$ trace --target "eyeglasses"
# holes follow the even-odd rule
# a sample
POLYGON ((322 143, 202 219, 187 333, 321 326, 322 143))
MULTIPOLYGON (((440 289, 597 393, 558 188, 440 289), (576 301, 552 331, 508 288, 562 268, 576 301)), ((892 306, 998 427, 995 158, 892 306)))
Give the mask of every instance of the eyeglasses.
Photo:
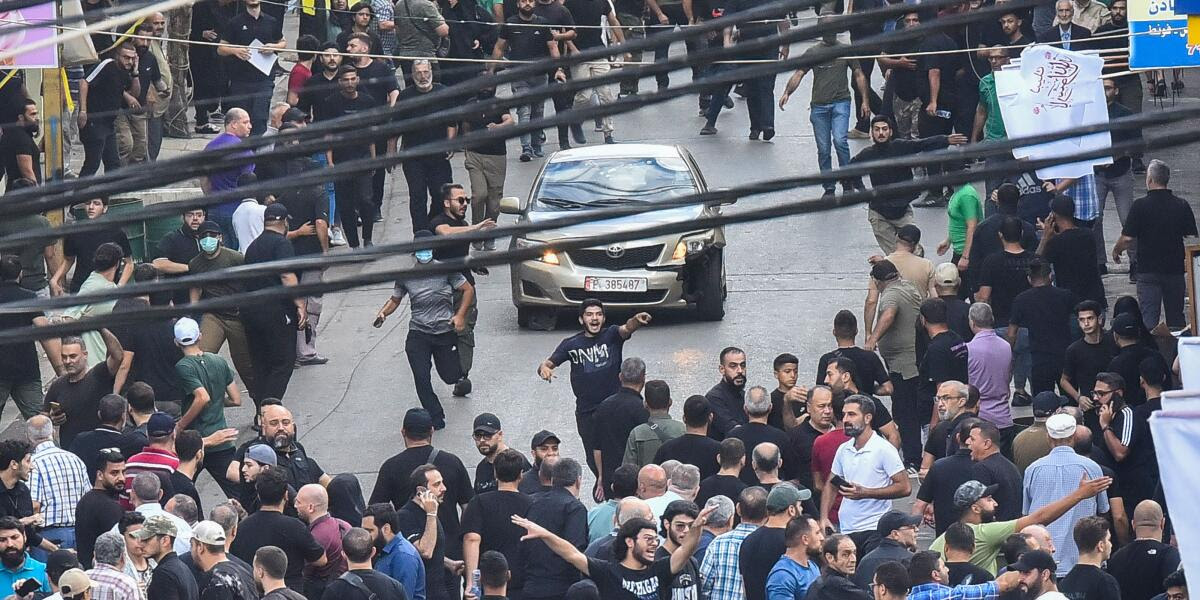
POLYGON ((493 437, 497 434, 495 433, 477 432, 473 432, 472 436, 474 440, 479 440, 488 439, 493 437))
POLYGON ((1116 390, 1108 390, 1104 391, 1096 389, 1093 390, 1093 395, 1102 397, 1112 395, 1116 390))
POLYGON ((460 197, 458 198, 451 198, 450 200, 453 202, 460 204, 466 204, 469 202, 469 198, 465 197, 460 197))

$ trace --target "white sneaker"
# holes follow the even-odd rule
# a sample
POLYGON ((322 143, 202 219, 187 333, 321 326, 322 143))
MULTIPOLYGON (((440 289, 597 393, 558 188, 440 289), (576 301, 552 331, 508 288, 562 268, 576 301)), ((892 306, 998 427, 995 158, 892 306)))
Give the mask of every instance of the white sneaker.
POLYGON ((330 246, 345 246, 347 243, 340 227, 335 226, 330 229, 330 246))

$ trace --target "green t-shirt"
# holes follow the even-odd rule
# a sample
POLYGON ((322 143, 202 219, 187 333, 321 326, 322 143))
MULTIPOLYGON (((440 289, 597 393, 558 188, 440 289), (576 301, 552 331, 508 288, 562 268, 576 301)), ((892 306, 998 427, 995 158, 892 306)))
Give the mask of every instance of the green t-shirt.
POLYGON ((958 255, 963 254, 967 232, 967 221, 974 220, 977 224, 982 218, 981 200, 977 191, 971 184, 965 184, 951 196, 948 205, 948 235, 954 252, 958 255))
POLYGON ((996 93, 994 74, 990 73, 979 80, 979 93, 980 101, 986 105, 987 115, 983 129, 984 140, 1006 139, 1007 135, 996 93))
MULTIPOLYGON (((975 534, 975 549, 969 562, 995 575, 998 569, 998 557, 1004 540, 1010 535, 1016 532, 1017 520, 976 524, 968 524, 975 534)), ((929 549, 940 554, 944 552, 944 534, 934 540, 929 549)))
MULTIPOLYGON (((843 58, 829 59, 811 67, 813 78, 813 84, 810 105, 814 106, 827 105, 850 100, 851 96, 849 85, 851 69, 851 63, 843 58)), ((819 52, 826 52, 833 48, 837 48, 844 45, 838 44, 828 45, 822 42, 809 48, 802 57, 809 57, 819 52)))
MULTIPOLYGON (((185 396, 181 409, 185 414, 192 406, 194 390, 203 387, 208 393, 210 400, 188 427, 206 437, 219 430, 227 428, 224 410, 227 386, 234 381, 233 371, 225 360, 217 355, 206 352, 199 355, 186 355, 176 363, 176 371, 180 378, 185 396)), ((213 451, 229 449, 235 447, 231 441, 212 448, 213 451)))

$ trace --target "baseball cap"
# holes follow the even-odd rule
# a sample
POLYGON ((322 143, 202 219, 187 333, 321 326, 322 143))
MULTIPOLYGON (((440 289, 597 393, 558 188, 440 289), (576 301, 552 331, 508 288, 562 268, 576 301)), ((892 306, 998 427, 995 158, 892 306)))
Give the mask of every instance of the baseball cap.
POLYGON ((921 231, 916 225, 908 224, 900 228, 897 233, 897 238, 911 244, 918 244, 921 238, 921 231))
POLYGON ((810 499, 812 495, 811 491, 807 489, 801 489, 790 483, 786 482, 782 482, 774 486, 771 490, 768 495, 766 504, 768 511, 778 513, 797 503, 810 499))
POLYGON ((282 122, 300 122, 308 120, 308 116, 302 111, 297 108, 293 107, 285 111, 282 118, 282 122))
POLYGON ((276 466, 278 461, 276 452, 271 447, 264 444, 254 444, 247 449, 245 457, 255 461, 260 464, 264 464, 276 466))
POLYGON ((280 203, 275 203, 266 207, 264 215, 264 221, 276 221, 285 220, 289 217, 287 207, 280 203))
POLYGON ((541 430, 532 436, 531 447, 535 449, 552 439, 556 443, 561 443, 560 438, 555 434, 547 430, 541 430))
POLYGON ((198 341, 200 334, 200 330, 196 321, 188 317, 183 317, 176 321, 174 328, 174 337, 176 342, 181 345, 193 345, 198 341))
POLYGON ((79 596, 92 587, 92 582, 85 572, 78 568, 73 568, 64 572, 60 577, 58 581, 58 585, 60 589, 60 593, 63 598, 71 598, 79 596))
POLYGON ((1077 425, 1075 418, 1067 414, 1056 414, 1049 417, 1046 422, 1047 433, 1051 439, 1060 440, 1069 438, 1074 435, 1077 425))
POLYGON ((1041 550, 1030 550, 1021 555, 1017 562, 1010 565, 1008 571, 1021 572, 1027 572, 1035 570, 1048 570, 1055 571, 1057 567, 1055 560, 1049 553, 1041 550))
POLYGON ((955 492, 953 500, 954 504, 957 508, 962 509, 970 506, 980 499, 986 497, 994 495, 999 489, 1000 485, 996 484, 986 486, 977 480, 969 480, 960 485, 955 492))
POLYGON ((426 409, 420 408, 413 408, 406 411, 403 423, 403 429, 413 433, 421 434, 430 432, 433 428, 433 420, 430 414, 426 409))
POLYGON ((161 437, 170 435, 174 430, 176 424, 174 418, 167 414, 162 412, 153 413, 147 423, 147 435, 150 437, 161 437))
POLYGON ((500 421, 497 416, 491 413, 480 413, 474 420, 472 432, 483 432, 490 435, 497 433, 502 429, 500 421))
POLYGON ((1041 391, 1032 399, 1032 409, 1035 417, 1047 417, 1054 414, 1055 411, 1066 403, 1065 399, 1051 391, 1041 391))
POLYGON ((214 233, 223 234, 223 232, 218 224, 212 221, 203 221, 197 229, 197 235, 201 236, 207 233, 214 233))
POLYGON ((1115 316, 1112 321, 1112 330, 1115 334, 1128 338, 1137 337, 1139 333, 1138 320, 1140 318, 1130 313, 1123 313, 1115 316))
POLYGON ((878 261, 872 266, 871 273, 871 277, 878 281, 888 281, 899 277, 899 272, 893 263, 886 259, 878 261))
POLYGON ((69 569, 76 568, 80 568, 80 563, 77 556, 74 551, 67 549, 61 549, 49 554, 46 561, 46 568, 52 572, 64 572, 69 569))
POLYGON ((961 280, 958 268, 954 263, 947 262, 937 265, 934 272, 934 280, 936 285, 946 287, 955 286, 959 285, 961 280))
POLYGON ((142 528, 136 531, 131 534, 135 539, 144 540, 157 535, 168 535, 174 537, 178 537, 178 531, 174 522, 164 514, 155 514, 147 517, 143 523, 142 528))
POLYGON ((922 515, 912 515, 896 510, 892 510, 882 515, 877 523, 877 533, 882 536, 887 536, 893 531, 908 526, 919 526, 923 519, 922 515))
POLYGON ((197 523, 192 529, 193 539, 205 544, 214 545, 224 545, 226 541, 226 534, 223 528, 218 524, 213 521, 206 520, 197 523))

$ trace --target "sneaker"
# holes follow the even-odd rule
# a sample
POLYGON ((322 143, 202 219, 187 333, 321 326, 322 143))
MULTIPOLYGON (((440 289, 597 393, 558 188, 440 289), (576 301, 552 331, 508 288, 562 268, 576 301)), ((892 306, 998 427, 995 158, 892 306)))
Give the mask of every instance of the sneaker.
POLYGON ((521 153, 519 157, 520 162, 530 162, 532 159, 532 152, 531 148, 527 147, 523 147, 521 153))
POLYGON ((706 125, 700 130, 699 135, 703 136, 710 135, 714 135, 718 132, 717 128, 713 125, 706 125))
POLYGON ((323 365, 329 362, 329 358, 319 355, 315 355, 310 357, 301 357, 296 360, 296 364, 301 366, 310 365, 323 365))
POLYGON ((458 397, 465 397, 471 393, 472 388, 472 384, 468 377, 464 376, 457 382, 455 384, 452 391, 453 396, 458 397))
POLYGON ((224 123, 224 113, 218 110, 216 111, 212 111, 208 113, 209 121, 212 122, 224 123))
POLYGON ((760 130, 756 129, 751 129, 749 133, 748 139, 753 140, 759 140, 760 136, 760 130))
POLYGON ((921 198, 913 202, 911 206, 922 207, 931 207, 944 206, 949 202, 943 203, 945 196, 940 192, 926 191, 921 198))
POLYGON ((617 143, 613 137, 611 133, 605 133, 604 136, 604 143, 607 144, 615 144, 617 143))
POLYGON ((330 229, 330 246, 345 246, 347 243, 340 227, 335 226, 330 229))
POLYGON ((363 247, 365 248, 369 248, 374 246, 373 241, 369 239, 365 239, 367 240, 363 240, 363 247))
POLYGON ((381 214, 382 213, 377 212, 373 220, 374 223, 378 223, 383 222, 383 218, 381 214))
POLYGON ((1018 390, 1013 393, 1011 403, 1012 407, 1026 407, 1032 405, 1032 399, 1029 393, 1024 390, 1018 390))
POLYGON ((199 125, 194 128, 194 131, 198 134, 217 134, 221 133, 221 128, 210 122, 203 125, 199 125))
POLYGON ((569 141, 563 140, 564 141, 560 141, 559 146, 560 150, 568 150, 572 148, 571 143, 570 145, 569 141))
POLYGON ((848 132, 848 137, 852 139, 870 139, 870 133, 862 131, 855 128, 851 128, 848 132))
POLYGON ((594 132, 603 132, 603 123, 601 119, 596 119, 594 122, 594 132))
POLYGON ((919 470, 917 467, 909 465, 906 469, 909 479, 915 479, 919 478, 919 470))
POLYGON ((444 418, 435 418, 433 424, 433 429, 439 431, 445 429, 446 425, 444 418))
POLYGON ((775 132, 774 128, 765 128, 762 132, 762 139, 765 141, 770 141, 775 136, 775 132))

